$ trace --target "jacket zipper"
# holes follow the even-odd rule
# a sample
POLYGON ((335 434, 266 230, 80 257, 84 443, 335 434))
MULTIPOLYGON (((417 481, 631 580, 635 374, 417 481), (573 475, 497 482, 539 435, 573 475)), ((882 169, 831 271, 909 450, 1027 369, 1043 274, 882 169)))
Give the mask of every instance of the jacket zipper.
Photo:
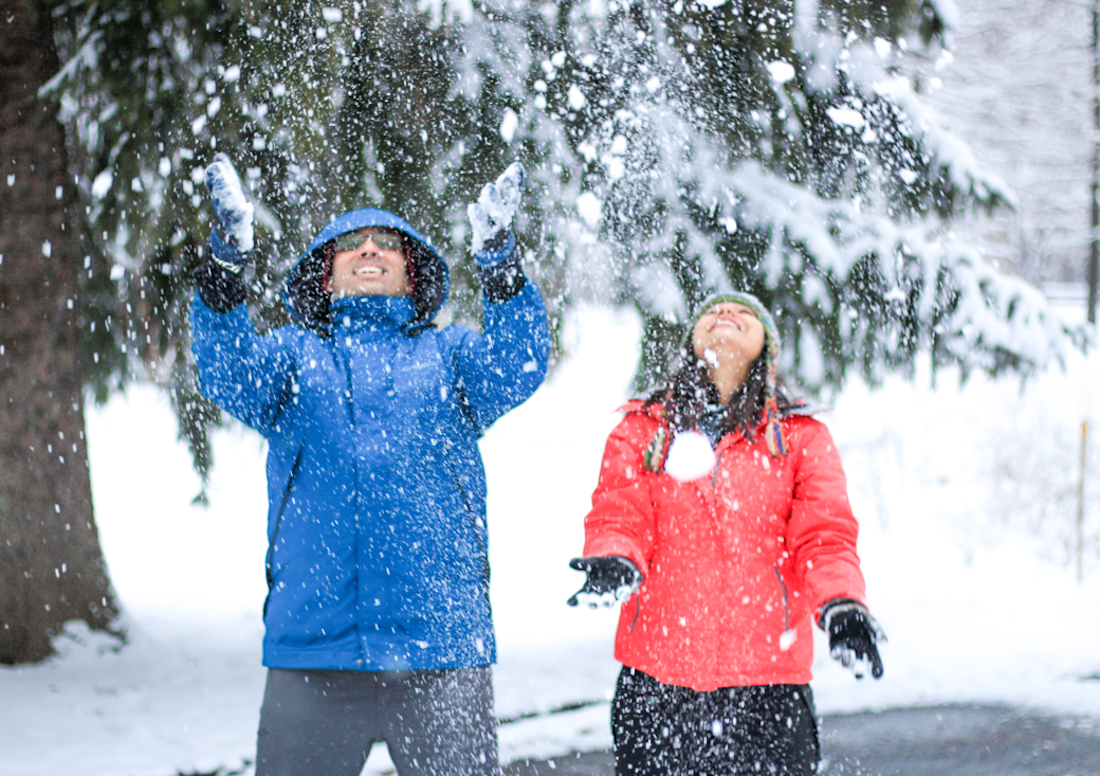
POLYGON ((457 470, 450 456, 449 446, 445 453, 448 465, 462 498, 474 528, 483 562, 483 576, 487 585, 490 578, 490 571, 487 553, 487 548, 481 544, 481 540, 477 528, 477 519, 465 489, 458 474, 457 470))
MULTIPOLYGON (((451 455, 453 441, 445 436, 443 453, 470 517, 479 546, 483 563, 483 576, 486 587, 486 602, 491 612, 491 605, 488 599, 488 587, 490 579, 490 571, 487 548, 482 542, 478 532, 477 519, 469 499, 451 455)), ((473 412, 466 399, 461 379, 457 379, 457 348, 452 354, 451 371, 453 388, 459 408, 471 423, 474 429, 480 434, 481 430, 477 422, 473 412)))
POLYGON ((286 505, 289 499, 292 486, 298 471, 304 448, 304 443, 299 448, 291 470, 276 519, 269 546, 265 564, 266 577, 268 586, 268 594, 263 605, 263 614, 265 617, 274 583, 273 566, 274 551, 286 505))
POLYGON ((790 624, 789 602, 787 586, 783 577, 777 565, 773 564, 773 570, 780 585, 782 593, 784 610, 785 632, 791 631, 790 624))

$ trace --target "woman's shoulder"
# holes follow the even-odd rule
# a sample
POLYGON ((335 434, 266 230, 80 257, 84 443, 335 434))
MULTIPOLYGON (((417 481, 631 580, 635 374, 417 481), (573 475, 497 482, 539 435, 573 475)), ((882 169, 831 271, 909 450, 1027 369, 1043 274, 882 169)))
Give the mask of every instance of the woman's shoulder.
POLYGON ((792 451, 805 451, 819 448, 822 444, 827 448, 834 446, 832 436, 827 425, 815 416, 819 413, 825 411, 820 409, 811 410, 807 408, 796 413, 785 414, 782 421, 784 434, 792 451))
POLYGON ((619 407, 616 412, 624 414, 623 422, 630 421, 631 424, 658 424, 664 422, 665 412, 663 404, 642 399, 633 399, 619 407))
POLYGON ((824 426, 816 417, 821 414, 830 412, 832 408, 805 400, 794 400, 779 404, 778 408, 781 419, 796 425, 815 426, 824 426))
POLYGON ((617 438, 627 441, 633 446, 640 446, 644 448, 649 445, 655 434, 665 424, 662 404, 650 404, 643 400, 632 400, 619 407, 616 411, 624 414, 611 433, 610 438, 617 438))

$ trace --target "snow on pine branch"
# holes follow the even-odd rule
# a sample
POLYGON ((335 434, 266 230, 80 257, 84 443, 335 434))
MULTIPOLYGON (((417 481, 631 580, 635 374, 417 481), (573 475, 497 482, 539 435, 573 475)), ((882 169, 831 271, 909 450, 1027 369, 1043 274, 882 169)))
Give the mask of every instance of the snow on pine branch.
MULTIPOLYGON (((739 226, 771 234, 775 240, 781 235, 785 245, 804 250, 816 270, 842 286, 859 260, 874 255, 886 286, 885 298, 903 298, 910 289, 902 271, 913 259, 920 265, 921 291, 917 312, 925 326, 939 312, 951 313, 937 333, 940 347, 964 364, 995 370, 998 358, 1008 355, 1036 369, 1061 359, 1068 344, 1077 336, 1048 305, 1040 292, 1022 280, 1001 273, 983 259, 975 249, 935 233, 935 228, 924 223, 899 224, 879 214, 863 212, 850 200, 827 200, 770 172, 753 161, 736 167, 727 183, 738 198, 735 214, 739 226), (948 273, 957 298, 951 310, 937 310, 937 279, 942 268, 948 273)), ((778 285, 784 273, 802 273, 799 250, 772 250, 763 268, 769 288, 778 285)))
MULTIPOLYGON (((615 160, 633 174, 609 180, 603 193, 607 212, 639 205, 633 181, 643 167, 649 183, 642 195, 663 209, 663 226, 633 248, 649 256, 668 256, 679 246, 687 256, 699 257, 702 286, 719 292, 733 287, 713 248, 723 237, 714 227, 730 232, 743 228, 772 237, 760 269, 767 288, 777 289, 794 277, 801 278, 805 304, 833 304, 826 287, 846 288, 858 263, 873 256, 883 285, 880 298, 871 300, 884 309, 896 309, 915 290, 919 337, 927 347, 935 334, 937 351, 969 365, 995 371, 1003 358, 1018 359, 1025 368, 1040 368, 1061 357, 1070 339, 1067 327, 1034 288, 993 268, 972 248, 936 234, 939 225, 934 222, 898 223, 849 199, 826 199, 753 161, 731 163, 728 153, 666 103, 638 103, 619 113, 616 122, 588 140, 594 149, 612 148, 620 132, 634 139, 615 160), (946 271, 955 299, 945 300, 940 292, 941 276, 946 271), (710 214, 707 225, 698 222, 700 211, 710 214), (830 282, 813 281, 815 273, 830 282)), ((665 318, 679 318, 686 312, 686 304, 674 277, 662 260, 631 268, 627 281, 643 308, 665 318)))
POLYGON ((39 88, 37 94, 39 98, 46 99, 56 94, 63 84, 73 76, 78 69, 92 70, 98 65, 99 53, 98 47, 102 38, 102 31, 95 31, 85 37, 76 53, 68 59, 55 75, 39 88))
MULTIPOLYGON (((1013 204, 1016 198, 1006 183, 999 177, 982 169, 965 143, 947 128, 944 118, 924 102, 914 90, 910 79, 898 70, 902 57, 894 45, 880 38, 870 44, 857 40, 850 43, 836 33, 818 29, 810 31, 800 29, 792 32, 796 55, 804 68, 807 91, 828 96, 839 96, 849 89, 865 103, 883 102, 895 108, 905 131, 929 156, 932 167, 941 170, 956 191, 961 193, 965 201, 986 207, 1002 202, 1013 204)), ((871 117, 860 115, 855 122, 873 124, 871 117)), ((855 106, 848 106, 844 112, 859 111, 862 106, 857 101, 855 106)))
MULTIPOLYGON (((548 215, 551 222, 564 224, 575 219, 571 206, 582 194, 600 205, 603 233, 598 241, 619 244, 617 255, 628 263, 627 280, 643 308, 672 319, 686 314, 683 296, 666 263, 637 258, 667 256, 675 249, 698 259, 702 286, 725 291, 733 285, 714 248, 725 230, 749 229, 772 237, 761 268, 767 286, 774 289, 799 276, 805 304, 835 305, 829 288, 844 288, 860 261, 872 256, 885 290, 863 290, 883 309, 899 309, 915 288, 919 336, 926 347, 935 333, 937 352, 992 371, 1005 356, 1039 368, 1060 356, 1067 342, 1066 327, 1034 288, 994 270, 971 248, 937 236, 934 223, 899 224, 848 199, 828 200, 771 172, 756 161, 735 161, 717 138, 692 121, 677 101, 668 99, 662 84, 675 81, 655 62, 648 81, 606 121, 592 126, 583 140, 571 142, 543 98, 527 89, 523 75, 532 64, 522 42, 522 26, 501 20, 490 28, 466 28, 456 90, 471 101, 477 98, 485 71, 498 74, 516 112, 507 142, 532 140, 547 153, 548 167, 572 167, 583 155, 589 174, 564 181, 550 174, 543 183, 561 205, 548 215), (631 233, 630 223, 659 213, 660 229, 631 233), (953 294, 945 301, 940 284, 946 271, 953 294)), ((830 97, 852 90, 865 101, 891 104, 920 149, 966 199, 985 204, 1012 197, 998 177, 985 173, 936 112, 925 106, 890 58, 896 52, 884 40, 868 45, 819 30, 797 33, 808 86, 830 97)), ((888 352, 889 333, 881 336, 888 352)), ((944 19, 952 18, 945 2, 944 19)))
POLYGON ((986 206, 999 200, 1015 207, 1016 197, 1006 182, 998 176, 981 168, 966 143, 948 129, 944 120, 938 112, 923 102, 913 89, 908 77, 897 76, 875 82, 873 86, 875 94, 898 107, 911 122, 922 143, 933 155, 934 164, 944 171, 956 189, 969 193, 970 199, 986 206))
POLYGON ((934 16, 938 18, 944 29, 944 44, 946 48, 951 48, 951 34, 957 30, 959 25, 959 11, 954 0, 924 0, 925 5, 929 8, 934 16))
POLYGON ((449 24, 459 21, 468 25, 474 17, 474 9, 470 0, 417 0, 416 7, 418 12, 429 14, 433 28, 438 28, 444 24, 449 24))
MULTIPOLYGON (((745 162, 728 171, 715 164, 697 194, 704 194, 707 201, 697 203, 716 213, 716 221, 728 230, 746 229, 770 236, 771 244, 759 269, 766 287, 776 289, 799 277, 804 304, 834 305, 827 289, 849 287, 857 264, 871 257, 882 281, 881 307, 900 310, 900 303, 915 291, 920 341, 927 349, 935 334, 937 352, 970 367, 997 372, 1007 357, 1027 372, 1063 359, 1067 347, 1082 336, 1063 321, 1036 288, 989 265, 975 249, 936 232, 936 225, 923 222, 900 224, 880 214, 865 211, 852 201, 826 199, 769 171, 757 162, 745 162), (940 280, 946 272, 948 294, 941 293, 940 280), (715 208, 714 196, 721 190, 724 202, 715 208)), ((668 198, 667 228, 649 246, 651 255, 667 255, 669 236, 677 233, 686 239, 685 253, 702 261, 703 286, 721 292, 732 287, 728 274, 715 257, 714 244, 722 236, 698 227, 680 201, 668 198)), ((688 311, 681 291, 666 262, 656 261, 632 268, 628 283, 644 310, 667 319, 682 319, 688 311)), ((888 336, 882 342, 890 351, 888 336)))
POLYGON ((1083 344, 1083 332, 1069 327, 1051 307, 1040 291, 1022 279, 999 272, 971 246, 948 240, 926 240, 914 230, 902 234, 907 247, 921 255, 928 266, 943 266, 949 271, 959 299, 944 332, 943 348, 961 363, 995 372, 1001 365, 998 359, 1005 354, 1023 360, 1024 372, 1043 368, 1053 361, 1064 362, 1065 349, 1072 342, 1083 344))

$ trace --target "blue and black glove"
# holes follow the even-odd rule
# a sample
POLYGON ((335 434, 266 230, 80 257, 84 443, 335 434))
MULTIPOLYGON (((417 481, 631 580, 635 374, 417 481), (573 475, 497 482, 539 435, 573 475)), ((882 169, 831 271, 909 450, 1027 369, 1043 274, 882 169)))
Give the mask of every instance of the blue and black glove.
POLYGON ((587 577, 583 587, 567 601, 568 605, 575 606, 582 603, 593 609, 599 606, 611 606, 621 601, 625 601, 638 590, 643 580, 642 574, 631 560, 621 556, 574 557, 569 563, 570 567, 586 573, 587 577))
POLYGON ((239 273, 249 258, 254 244, 254 205, 248 201, 239 177, 227 155, 219 152, 205 171, 205 186, 210 196, 214 216, 210 242, 211 254, 215 262, 227 271, 239 273))
POLYGON ((516 240, 511 229, 524 187, 525 173, 522 163, 514 162, 492 183, 487 184, 482 188, 477 202, 469 204, 467 210, 471 231, 471 251, 481 271, 483 288, 489 301, 502 302, 518 294, 526 283, 516 253, 516 240))
POLYGON ((244 302, 248 292, 239 274, 249 259, 254 245, 254 231, 253 227, 254 207, 248 200, 239 177, 227 155, 219 152, 205 171, 205 185, 210 196, 214 216, 209 243, 209 260, 200 266, 196 274, 196 284, 203 301, 212 309, 219 312, 228 312, 244 302))
POLYGON ((859 680, 868 673, 878 680, 884 674, 883 665, 877 644, 886 641, 885 633, 863 605, 851 599, 834 599, 823 607, 820 624, 829 636, 830 655, 846 668, 850 668, 859 680))

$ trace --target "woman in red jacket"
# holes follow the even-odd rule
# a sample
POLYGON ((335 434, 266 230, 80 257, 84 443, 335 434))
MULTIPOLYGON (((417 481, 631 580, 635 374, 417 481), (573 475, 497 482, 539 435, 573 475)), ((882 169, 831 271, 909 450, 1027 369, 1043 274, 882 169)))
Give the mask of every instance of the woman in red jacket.
POLYGON ((623 665, 611 711, 617 775, 813 774, 820 756, 811 692, 812 624, 815 620, 830 635, 830 653, 859 675, 883 673, 876 642, 884 636, 866 609, 863 580, 856 551, 857 523, 849 505, 839 455, 826 428, 778 395, 775 370, 780 341, 771 315, 752 294, 736 293, 708 299, 691 325, 679 366, 662 389, 625 407, 626 415, 608 439, 592 508, 586 519, 584 556, 570 562, 588 577, 570 605, 623 601, 614 654, 623 665))

